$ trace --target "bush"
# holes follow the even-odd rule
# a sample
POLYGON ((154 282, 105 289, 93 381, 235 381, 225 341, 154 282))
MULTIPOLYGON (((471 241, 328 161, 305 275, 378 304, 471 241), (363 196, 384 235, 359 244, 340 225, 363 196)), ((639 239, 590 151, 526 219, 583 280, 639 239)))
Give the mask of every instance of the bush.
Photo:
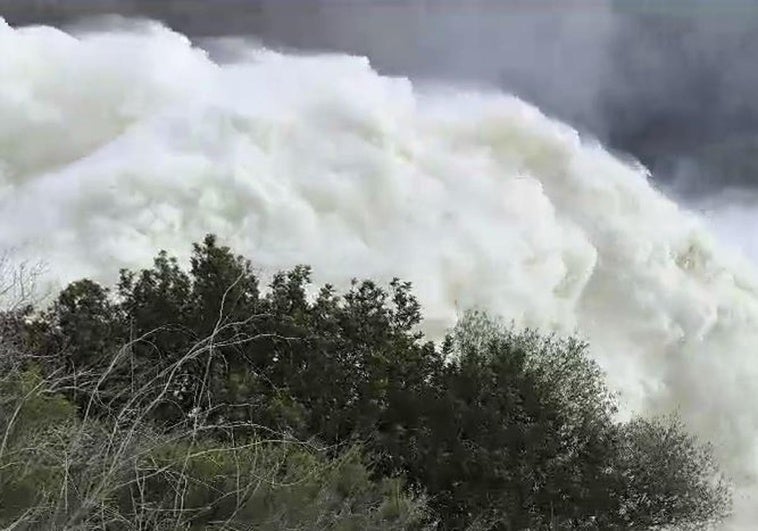
POLYGON ((731 494, 729 486, 720 475, 709 446, 700 444, 694 437, 686 432, 680 420, 675 417, 648 419, 637 419, 623 426, 617 468, 623 479, 620 483, 624 490, 619 494, 618 525, 635 526, 654 529, 675 527, 681 529, 701 529, 707 524, 717 525, 729 512, 731 504, 731 494))
POLYGON ((415 443, 425 449, 420 455, 425 457, 409 476, 427 486, 431 495, 439 491, 444 497, 434 501, 455 529, 469 521, 472 514, 483 518, 495 529, 626 529, 699 528, 721 522, 729 513, 731 505, 730 489, 717 469, 710 448, 686 433, 676 417, 649 420, 637 419, 625 424, 615 422, 616 406, 597 365, 586 355, 587 345, 577 340, 542 336, 532 331, 516 333, 481 313, 470 313, 461 321, 446 345, 454 361, 446 367, 439 387, 442 397, 432 433, 415 443))
MULTIPOLYGON (((238 491, 234 474, 249 456, 236 452, 239 441, 282 438, 328 449, 320 458, 344 463, 343 450, 360 444, 371 458, 371 503, 358 506, 362 525, 411 525, 419 511, 406 511, 390 523, 375 519, 386 511, 386 478, 405 477, 413 491, 426 493, 431 511, 426 522, 442 529, 650 528, 707 524, 724 518, 730 507, 729 491, 717 472, 709 449, 688 435, 676 421, 639 420, 623 425, 615 420, 616 406, 597 365, 587 357, 587 346, 580 341, 511 330, 482 314, 469 313, 438 349, 415 330, 422 313, 408 283, 395 280, 385 289, 370 281, 357 281, 341 296, 329 285, 309 297, 310 270, 303 266, 275 275, 267 289, 261 289, 250 262, 208 237, 194 248, 188 273, 162 252, 151 269, 123 273, 113 292, 85 279, 63 290, 55 304, 25 328, 29 346, 42 357, 45 374, 62 376, 73 384, 61 390, 78 407, 79 417, 122 428, 131 424, 153 433, 193 433, 191 459, 183 459, 180 478, 212 475, 173 499, 195 508, 195 516, 207 525, 230 513, 219 507, 208 509, 207 497, 238 491), (211 456, 215 447, 228 452, 231 459, 209 461, 193 454, 198 447, 211 456)), ((287 505, 280 521, 336 517, 333 491, 322 494, 301 499, 302 511, 287 505)), ((176 463, 170 452, 154 459, 160 473, 143 486, 161 492, 176 463)), ((318 472, 310 489, 338 481, 328 472, 318 472)), ((280 459, 276 453, 264 459, 253 456, 256 463, 280 459)), ((235 515, 256 513, 244 504, 235 515)), ((402 506, 413 507, 413 499, 404 494, 402 506)), ((290 468, 271 467, 286 478, 290 468)), ((129 508, 136 516, 146 504, 129 508)), ((171 449, 186 457, 185 446, 171 449)))
POLYGON ((73 405, 53 392, 51 383, 33 372, 19 372, 5 377, 0 388, 0 431, 3 435, 0 451, 0 524, 5 528, 30 529, 131 529, 135 526, 151 529, 187 529, 240 528, 265 530, 328 529, 350 530, 419 529, 426 515, 422 500, 406 495, 402 480, 391 478, 374 481, 359 451, 349 450, 330 460, 322 450, 292 441, 249 439, 232 444, 198 436, 202 432, 160 432, 135 422, 123 426, 77 419, 73 405))

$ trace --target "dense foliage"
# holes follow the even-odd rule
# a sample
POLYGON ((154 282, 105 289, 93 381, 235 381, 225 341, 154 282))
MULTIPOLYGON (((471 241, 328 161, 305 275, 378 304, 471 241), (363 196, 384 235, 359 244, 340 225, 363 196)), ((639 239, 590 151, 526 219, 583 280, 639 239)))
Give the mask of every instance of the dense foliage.
POLYGON ((675 418, 616 422, 614 401, 583 342, 506 329, 483 314, 469 313, 438 347, 417 332, 422 313, 408 283, 395 280, 385 289, 370 281, 357 282, 341 296, 330 285, 311 292, 309 268, 301 267, 275 275, 266 289, 261 288, 251 263, 209 237, 195 245, 188 272, 163 252, 149 270, 123 272, 112 291, 86 279, 68 286, 46 312, 5 315, 14 325, 5 339, 20 337, 27 352, 0 390, 0 428, 11 435, 0 456, 0 524, 30 510, 29 499, 40 500, 35 510, 45 518, 105 519, 113 524, 161 517, 159 528, 204 527, 232 522, 257 528, 294 528, 585 529, 687 527, 717 522, 729 512, 729 490, 719 475, 708 447, 689 436, 675 418), (42 419, 39 429, 23 427, 25 419, 42 419), (45 485, 32 497, 29 480, 45 485), (11 446, 16 456, 4 466, 11 446), (170 487, 178 477, 181 490, 170 487), (42 459, 35 448, 47 448, 42 459))
POLYGON ((0 525, 4 529, 85 529, 126 530, 227 529, 294 530, 329 529, 348 530, 422 529, 428 517, 423 501, 408 494, 399 478, 374 478, 357 447, 328 456, 321 448, 291 440, 264 436, 217 439, 198 423, 190 429, 163 430, 139 417, 150 410, 136 410, 126 419, 123 411, 111 417, 90 418, 63 396, 72 392, 70 379, 55 374, 45 378, 28 364, 39 359, 21 354, 16 343, 9 345, 5 334, 1 345, 13 347, 2 352, 0 389, 0 525))

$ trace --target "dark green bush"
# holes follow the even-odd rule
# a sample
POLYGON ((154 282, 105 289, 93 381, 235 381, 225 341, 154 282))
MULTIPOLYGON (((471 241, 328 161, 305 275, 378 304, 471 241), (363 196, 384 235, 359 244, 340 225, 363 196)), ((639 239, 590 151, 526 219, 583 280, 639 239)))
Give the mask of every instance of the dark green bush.
POLYGON ((78 420, 73 405, 53 392, 53 384, 31 371, 6 375, 0 385, 0 433, 4 434, 0 451, 0 527, 22 529, 208 529, 308 530, 313 529, 356 530, 421 529, 426 514, 422 500, 408 496, 400 479, 373 479, 358 450, 345 451, 330 460, 322 450, 292 441, 248 439, 233 442, 201 437, 198 432, 160 432, 135 422, 121 427, 101 421, 78 420))
MULTIPOLYGON (((370 281, 356 282, 341 296, 330 285, 311 293, 309 268, 301 266, 275 275, 266 289, 261 288, 251 264, 209 236, 194 248, 188 273, 163 252, 156 259, 153 269, 123 273, 113 292, 89 281, 76 282, 63 291, 55 304, 24 329, 31 349, 41 357, 45 373, 73 383, 60 389, 78 408, 79 416, 121 428, 137 422, 161 433, 195 433, 198 447, 234 448, 240 441, 274 437, 321 446, 338 461, 345 448, 361 445, 371 457, 373 479, 367 483, 380 490, 388 478, 403 476, 414 490, 427 495, 431 511, 426 522, 444 529, 572 529, 653 528, 670 525, 702 525, 724 518, 730 507, 729 491, 720 479, 709 449, 685 433, 679 423, 660 420, 617 423, 614 400, 597 365, 589 359, 583 342, 513 331, 480 314, 470 313, 438 348, 416 331, 422 314, 409 284, 395 280, 385 289, 370 281)), ((194 458, 185 462, 184 475, 213 468, 212 496, 230 491, 228 461, 209 463, 194 458)), ((226 514, 222 508, 200 510, 209 491, 189 489, 187 502, 206 525, 226 514)), ((374 510, 381 514, 384 501, 372 497, 374 510)), ((302 518, 315 518, 306 502, 302 518)), ((313 487, 332 481, 322 474, 313 487)))

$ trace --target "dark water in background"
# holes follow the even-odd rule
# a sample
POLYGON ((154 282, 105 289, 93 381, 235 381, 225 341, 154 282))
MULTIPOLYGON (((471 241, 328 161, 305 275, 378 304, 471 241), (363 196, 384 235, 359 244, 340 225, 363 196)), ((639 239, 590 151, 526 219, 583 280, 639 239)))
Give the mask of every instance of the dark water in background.
POLYGON ((0 0, 0 15, 15 25, 42 23, 63 26, 97 15, 110 14, 158 19, 191 37, 252 36, 272 46, 314 50, 338 50, 369 56, 376 68, 384 73, 495 86, 517 94, 600 139, 616 149, 630 153, 651 167, 659 181, 676 187, 680 193, 707 194, 728 187, 758 187, 758 2, 724 0, 720 2, 663 0, 652 1, 429 0, 0 0))

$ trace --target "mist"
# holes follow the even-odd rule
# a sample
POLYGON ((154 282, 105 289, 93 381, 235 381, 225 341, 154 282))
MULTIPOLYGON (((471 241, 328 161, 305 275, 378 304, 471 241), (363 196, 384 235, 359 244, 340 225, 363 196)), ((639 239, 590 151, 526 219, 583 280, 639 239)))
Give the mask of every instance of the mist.
POLYGON ((212 3, 196 0, 0 0, 0 14, 12 24, 49 23, 66 26, 107 14, 156 19, 196 39, 231 37, 256 39, 278 49, 329 50, 367 56, 379 72, 430 81, 446 81, 501 89, 515 94, 616 149, 644 162, 661 185, 687 196, 709 195, 727 188, 756 186, 758 163, 752 153, 758 145, 758 101, 753 96, 758 88, 758 72, 752 66, 758 50, 758 6, 745 1, 729 0, 714 5, 704 0, 668 2, 637 2, 577 0, 562 2, 503 0, 222 0, 212 3))

